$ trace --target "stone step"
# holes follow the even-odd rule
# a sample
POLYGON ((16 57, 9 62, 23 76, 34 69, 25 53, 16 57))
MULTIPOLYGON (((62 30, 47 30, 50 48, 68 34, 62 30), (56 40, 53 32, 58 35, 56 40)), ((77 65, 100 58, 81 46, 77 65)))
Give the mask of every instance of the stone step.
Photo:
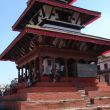
POLYGON ((74 92, 78 90, 74 87, 28 87, 30 88, 26 88, 18 90, 18 93, 25 93, 38 92, 54 92, 52 91, 57 92, 74 92))
MULTIPOLYGON (((110 106, 109 103, 106 102, 108 100, 104 99, 105 104, 104 102, 103 104, 98 101, 100 100, 96 99, 95 101, 97 101, 98 105, 97 104, 91 105, 88 103, 88 104, 82 99, 64 99, 62 100, 46 100, 30 101, 11 101, 1 102, 0 104, 0 108, 3 108, 0 110, 37 110, 35 109, 40 110, 97 110, 97 108, 103 108, 100 110, 110 110, 110 106), (100 105, 98 104, 100 103, 100 105)), ((109 102, 110 102, 110 100, 108 101, 109 102)))
POLYGON ((66 100, 71 99, 72 100, 81 99, 80 94, 77 92, 46 92, 42 93, 38 92, 40 93, 30 93, 20 94, 12 95, 1 97, 0 98, 1 101, 43 101, 41 100, 46 101, 52 100, 50 101, 54 100, 52 101, 59 100, 66 100))
POLYGON ((96 91, 100 88, 97 86, 87 86, 83 88, 87 91, 96 91))
POLYGON ((49 92, 51 93, 47 92, 48 93, 44 92, 46 93, 28 93, 27 96, 28 97, 27 100, 60 100, 73 99, 80 99, 81 97, 79 93, 77 92, 49 92))
POLYGON ((85 89, 87 91, 110 91, 110 86, 109 86, 106 84, 96 84, 98 85, 91 86, 87 86, 82 89, 85 89))
POLYGON ((90 86, 98 86, 98 84, 93 82, 87 82, 89 83, 84 82, 83 83, 79 83, 80 86, 85 86, 83 87, 90 86))
POLYGON ((110 105, 107 105, 103 106, 95 106, 97 107, 90 106, 82 108, 72 108, 62 109, 65 110, 110 110, 110 105))
POLYGON ((85 90, 77 90, 81 93, 85 93, 85 90))
POLYGON ((69 99, 69 98, 72 99, 77 99, 81 98, 80 94, 77 92, 38 92, 36 93, 23 93, 11 95, 0 97, 0 100, 5 101, 9 101, 13 100, 18 101, 21 99, 22 100, 56 100, 69 99))
POLYGON ((79 94, 82 96, 80 97, 85 97, 87 95, 83 94, 85 95, 79 94))
POLYGON ((83 99, 85 100, 86 104, 87 108, 88 107, 92 106, 90 98, 88 96, 88 92, 85 90, 83 89, 78 91, 83 99))
POLYGON ((79 107, 85 107, 85 102, 81 99, 77 100, 73 100, 70 99, 66 100, 62 100, 48 101, 27 101, 13 102, 3 102, 0 104, 3 109, 4 110, 58 110, 70 107, 74 107, 74 108, 78 106, 79 107))
POLYGON ((103 97, 110 97, 110 90, 108 91, 88 91, 88 94, 90 98, 103 97))
POLYGON ((84 101, 80 100, 74 101, 76 100, 72 101, 68 100, 69 101, 65 101, 61 102, 63 101, 57 102, 39 102, 41 103, 37 102, 29 102, 25 101, 19 102, 8 102, 8 103, 6 102, 0 103, 0 108, 3 108, 0 110, 99 110, 100 107, 100 110, 110 110, 110 104, 106 105, 108 104, 97 106, 89 106, 89 105, 85 107, 85 105, 84 101))
POLYGON ((98 106, 108 104, 110 104, 110 91, 89 91, 89 97, 94 100, 94 106, 98 106))
POLYGON ((110 91, 110 86, 99 86, 98 90, 101 91, 110 91))
POLYGON ((88 105, 91 105, 91 102, 90 101, 86 101, 87 106, 88 105))
POLYGON ((84 107, 85 106, 85 102, 82 100, 64 100, 60 101, 57 101, 43 102, 38 103, 40 102, 36 103, 38 102, 22 102, 21 105, 21 110, 36 110, 37 107, 37 110, 56 110, 54 109, 58 110, 63 109, 69 107, 75 107, 79 106, 80 107, 84 107))
POLYGON ((75 86, 71 83, 73 82, 39 82, 37 83, 33 86, 42 87, 71 87, 75 86))
MULTIPOLYGON (((71 81, 64 80, 66 81, 55 82, 51 82, 47 81, 37 82, 34 84, 32 84, 32 87, 72 87, 76 85, 71 81)), ((19 83, 18 85, 18 89, 24 89, 26 86, 26 82, 22 82, 24 83, 19 83)), ((69 78, 68 80, 70 80, 69 78)))
POLYGON ((19 94, 16 94, 4 96, 1 96, 0 99, 1 103, 3 101, 25 101, 27 98, 27 94, 23 93, 19 94))
POLYGON ((105 82, 100 82, 98 83, 97 84, 97 85, 102 86, 107 86, 109 85, 105 82))
POLYGON ((95 98, 94 101, 94 106, 98 106, 103 105, 103 106, 107 104, 110 104, 110 97, 105 97, 107 98, 103 97, 98 97, 100 98, 95 98))
MULTIPOLYGON (((74 79, 71 77, 61 77, 61 81, 64 82, 72 82, 73 81, 74 83, 74 79)), ((42 82, 49 82, 49 77, 48 76, 45 76, 41 77, 42 82)))

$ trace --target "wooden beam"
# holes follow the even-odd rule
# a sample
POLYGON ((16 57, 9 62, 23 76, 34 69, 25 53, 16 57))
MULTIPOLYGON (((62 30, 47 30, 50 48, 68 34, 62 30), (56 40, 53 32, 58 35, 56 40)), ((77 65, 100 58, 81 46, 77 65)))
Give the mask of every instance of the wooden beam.
POLYGON ((77 24, 79 20, 81 17, 81 13, 79 13, 79 15, 77 19, 76 20, 75 24, 77 24))
POLYGON ((51 19, 51 17, 55 8, 56 7, 52 7, 51 14, 50 12, 49 19, 51 19))
POLYGON ((42 6, 41 9, 43 16, 44 18, 46 16, 45 12, 42 6))
POLYGON ((71 16, 69 20, 71 23, 71 19, 72 20, 74 15, 74 11, 73 10, 71 16))
POLYGON ((82 15, 83 18, 81 21, 81 25, 85 24, 87 21, 90 21, 94 18, 91 16, 90 15, 87 19, 86 17, 84 18, 83 16, 88 16, 85 14, 82 15))

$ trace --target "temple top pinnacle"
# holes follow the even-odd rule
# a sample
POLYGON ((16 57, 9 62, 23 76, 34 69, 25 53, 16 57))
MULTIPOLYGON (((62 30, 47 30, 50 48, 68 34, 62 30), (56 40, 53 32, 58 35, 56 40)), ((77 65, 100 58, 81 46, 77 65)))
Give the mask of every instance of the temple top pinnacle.
MULTIPOLYGON (((59 2, 65 4, 71 4, 76 1, 78 0, 45 0, 48 1, 59 2)), ((27 4, 28 3, 29 5, 31 1, 32 1, 34 0, 28 0, 27 4)))

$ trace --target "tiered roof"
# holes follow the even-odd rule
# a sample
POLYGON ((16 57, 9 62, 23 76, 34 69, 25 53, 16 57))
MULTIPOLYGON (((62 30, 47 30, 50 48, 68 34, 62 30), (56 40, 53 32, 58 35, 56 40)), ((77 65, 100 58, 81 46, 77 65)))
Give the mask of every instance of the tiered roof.
MULTIPOLYGON (((68 49, 79 51, 86 52, 90 51, 98 55, 102 52, 109 49, 110 47, 110 40, 108 39, 103 38, 95 36, 84 34, 73 30, 81 30, 83 27, 92 22, 101 16, 101 13, 73 6, 72 6, 69 4, 60 2, 65 0, 30 0, 30 1, 27 7, 23 13, 13 26, 13 30, 22 31, 1 55, 0 58, 2 60, 8 60, 15 61, 21 57, 25 56, 28 53, 35 47, 43 44, 48 46, 49 47, 53 46, 51 47, 62 49, 60 48, 66 49, 70 48, 68 49), (35 22, 31 21, 35 18, 32 17, 34 17, 38 19, 38 15, 40 18, 40 22, 37 22, 36 24, 32 24, 35 22), (53 20, 51 16, 54 16, 55 19, 56 12, 59 19, 56 19, 53 20), (46 13, 46 9, 51 9, 50 13, 49 15, 47 11, 46 13), (67 18, 74 20, 74 23, 67 20, 67 18), (53 47, 54 42, 56 42, 58 41, 61 43, 56 43, 53 47), (48 26, 52 25, 51 26, 50 28, 45 27, 45 25, 48 26), (67 31, 63 30, 63 28, 68 29, 67 31), (39 39, 43 41, 41 43, 39 40, 39 39), (42 18, 40 14, 41 12, 42 14, 42 18), (62 26, 62 29, 58 27, 62 26), (79 19, 81 21, 78 23, 79 19), (59 15, 62 14, 62 16, 59 15), (63 17, 64 15, 65 17, 65 18, 63 17), (53 12, 54 9, 54 14, 53 12), (48 15, 48 19, 47 17, 48 15), (53 28, 52 26, 53 24, 53 28)), ((65 1, 69 2, 68 1, 68 0, 65 1)), ((69 1, 71 2, 72 2, 71 0, 69 1)))
POLYGON ((91 23, 97 19, 101 16, 101 13, 99 12, 89 10, 85 9, 70 5, 71 4, 63 4, 59 2, 54 2, 51 0, 31 0, 30 4, 28 6, 24 11, 22 14, 13 26, 13 30, 16 30, 21 31, 29 22, 39 9, 42 4, 44 5, 45 4, 53 7, 57 7, 62 9, 67 10, 71 12, 71 15, 76 12, 79 13, 79 16, 76 21, 78 21, 79 17, 80 18, 82 19, 81 26, 85 26, 91 23))
MULTIPOLYGON (((85 46, 87 46, 89 50, 90 47, 91 49, 91 51, 95 51, 97 53, 103 52, 104 50, 108 50, 110 47, 110 39, 101 38, 99 37, 85 34, 77 33, 73 32, 75 33, 68 33, 60 31, 56 31, 56 32, 52 30, 47 29, 43 29, 39 27, 35 28, 37 27, 28 26, 30 27, 25 28, 16 38, 8 47, 1 55, 0 59, 3 60, 10 60, 15 61, 15 59, 13 55, 14 54, 22 54, 20 55, 21 57, 23 53, 24 55, 24 51, 29 51, 27 47, 30 45, 30 40, 31 42, 34 38, 33 44, 34 42, 34 45, 38 45, 38 38, 40 38, 40 36, 44 36, 48 38, 47 39, 53 38, 56 39, 54 38, 64 39, 65 42, 72 40, 74 47, 73 47, 74 49, 77 48, 76 45, 77 47, 76 43, 80 43, 79 48, 80 48, 81 44, 82 46, 85 41, 85 46)), ((47 45, 51 47, 51 44, 48 43, 47 45)), ((17 57, 16 55, 15 57, 17 57)))

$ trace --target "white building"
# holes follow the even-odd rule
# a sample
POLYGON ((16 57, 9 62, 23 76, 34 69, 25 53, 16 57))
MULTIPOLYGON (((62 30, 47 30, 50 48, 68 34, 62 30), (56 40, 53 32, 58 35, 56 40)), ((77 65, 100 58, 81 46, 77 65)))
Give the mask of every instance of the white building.
POLYGON ((100 76, 100 80, 103 81, 108 82, 106 83, 110 83, 110 50, 107 51, 102 53, 102 55, 98 57, 98 68, 100 76))

